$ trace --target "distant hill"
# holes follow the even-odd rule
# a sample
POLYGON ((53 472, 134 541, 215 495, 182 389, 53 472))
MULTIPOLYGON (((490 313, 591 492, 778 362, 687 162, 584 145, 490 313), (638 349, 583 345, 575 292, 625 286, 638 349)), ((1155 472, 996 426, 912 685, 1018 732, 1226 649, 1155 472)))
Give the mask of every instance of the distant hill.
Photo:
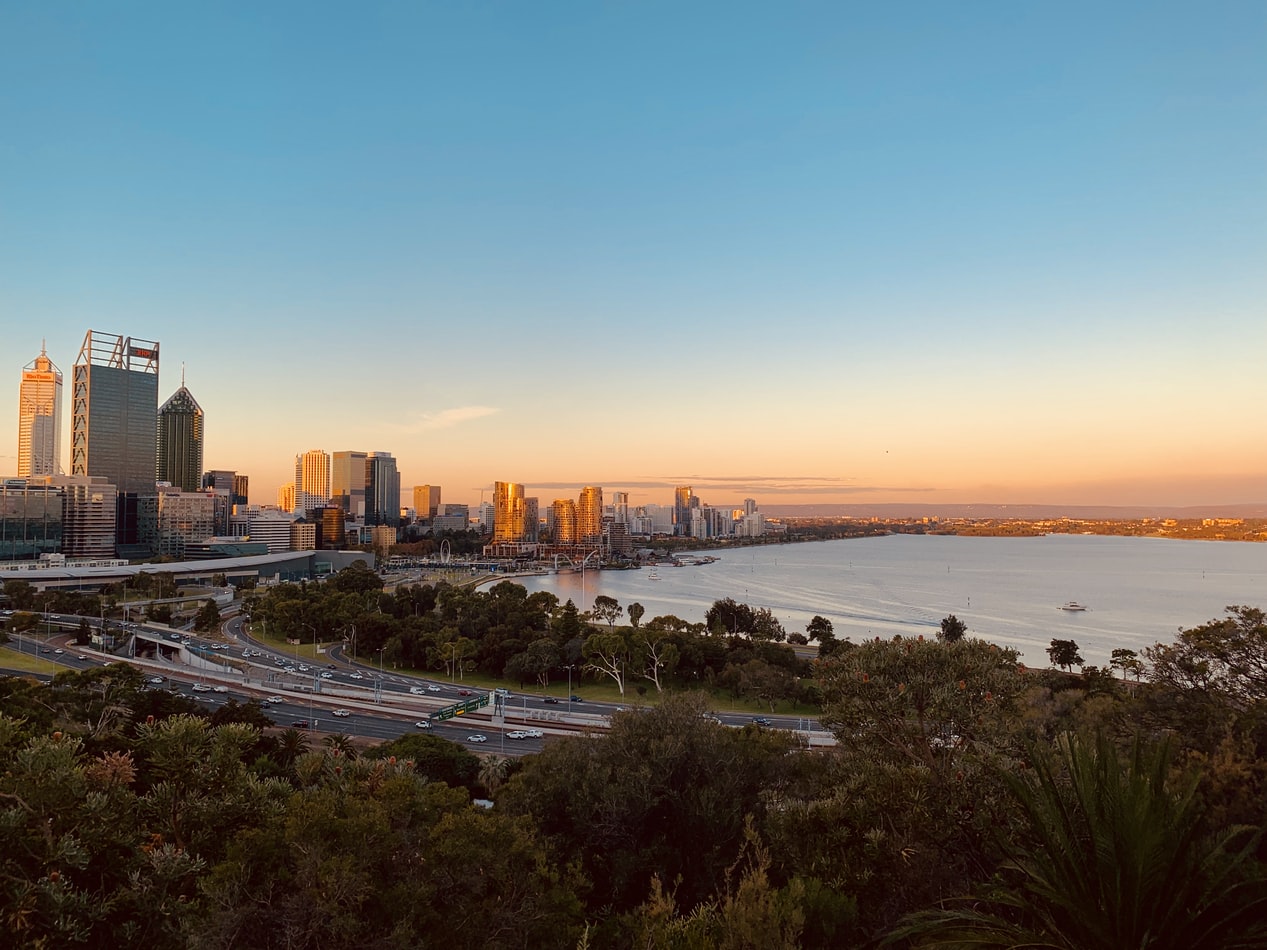
POLYGON ((1089 520, 1131 520, 1145 518, 1199 519, 1204 518, 1267 518, 1267 503, 1178 507, 1156 506, 1018 505, 893 503, 889 504, 841 504, 761 505, 761 513, 768 517, 783 518, 916 518, 929 517, 944 518, 1015 519, 1033 521, 1065 518, 1089 520))

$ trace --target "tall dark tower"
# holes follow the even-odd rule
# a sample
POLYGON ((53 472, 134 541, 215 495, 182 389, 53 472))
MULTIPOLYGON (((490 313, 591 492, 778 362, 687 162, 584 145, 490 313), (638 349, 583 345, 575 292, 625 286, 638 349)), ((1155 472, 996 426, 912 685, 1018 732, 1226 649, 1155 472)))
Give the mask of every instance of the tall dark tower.
POLYGON ((183 491, 193 492, 200 491, 203 471, 203 441, 204 415, 202 409, 184 384, 182 369, 182 386, 159 408, 156 438, 156 477, 158 482, 167 482, 183 491))
POLYGON ((141 556, 152 551, 157 539, 157 499, 155 474, 159 343, 89 330, 73 369, 71 475, 101 476, 117 488, 116 552, 122 556, 141 556))

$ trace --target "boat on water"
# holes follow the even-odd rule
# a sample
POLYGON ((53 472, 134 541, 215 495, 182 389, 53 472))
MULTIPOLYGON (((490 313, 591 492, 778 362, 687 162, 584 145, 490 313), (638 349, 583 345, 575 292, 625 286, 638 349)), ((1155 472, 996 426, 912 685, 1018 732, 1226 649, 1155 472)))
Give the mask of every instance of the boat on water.
POLYGON ((1074 601, 1070 601, 1060 606, 1060 609, 1073 612, 1084 611, 1088 609, 1086 606, 1074 601))
POLYGON ((648 575, 648 579, 651 580, 656 581, 660 580, 660 577, 655 569, 652 569, 648 575))

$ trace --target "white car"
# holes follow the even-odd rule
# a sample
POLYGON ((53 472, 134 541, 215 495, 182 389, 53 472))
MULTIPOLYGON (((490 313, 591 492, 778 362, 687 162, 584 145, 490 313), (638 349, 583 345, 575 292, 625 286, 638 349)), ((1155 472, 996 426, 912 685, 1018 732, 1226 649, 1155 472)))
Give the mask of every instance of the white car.
POLYGON ((153 684, 160 684, 164 681, 162 676, 154 676, 149 678, 149 682, 153 684))
POLYGON ((365 679, 359 672, 353 672, 350 676, 351 679, 358 680, 365 679))
POLYGON ((336 709, 332 711, 332 715, 336 717, 343 718, 347 717, 351 715, 350 711, 346 709, 336 709))
POLYGON ((517 730, 506 733, 506 738, 514 740, 521 740, 529 738, 529 734, 526 732, 517 730))
POLYGON ((487 737, 482 734, 473 734, 466 737, 468 742, 479 743, 483 743, 487 741, 487 737))
POLYGON ((285 702, 284 698, 280 696, 272 696, 265 699, 264 702, 270 704, 280 704, 285 702))
POLYGON ((59 648, 54 650, 54 655, 59 655, 64 654, 65 650, 59 648))
POLYGON ((414 686, 409 688, 409 693, 412 695, 421 695, 425 690, 421 687, 414 686))
POLYGON ((320 674, 320 678, 325 679, 332 679, 333 674, 327 671, 320 674))
POLYGON ((193 684, 192 689, 195 692, 207 692, 211 691, 211 687, 201 683, 193 684))
POLYGON ((227 693, 228 691, 227 687, 222 685, 217 685, 212 687, 212 690, 217 693, 227 693))
POLYGON ((431 725, 429 721, 425 720, 420 720, 415 723, 416 728, 423 729, 430 729, 431 725))
POLYGON ((525 735, 530 738, 544 738, 544 732, 539 729, 529 729, 524 731, 525 735))
POLYGON ((429 684, 426 688, 428 692, 440 692, 440 686, 433 684, 429 684))

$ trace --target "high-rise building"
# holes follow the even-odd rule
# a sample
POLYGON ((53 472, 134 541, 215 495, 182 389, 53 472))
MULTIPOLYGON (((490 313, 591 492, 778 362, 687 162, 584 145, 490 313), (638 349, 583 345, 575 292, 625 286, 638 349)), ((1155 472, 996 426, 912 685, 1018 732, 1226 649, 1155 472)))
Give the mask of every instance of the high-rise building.
POLYGON ((365 518, 367 510, 366 482, 367 476, 367 453, 358 451, 335 451, 332 456, 331 477, 331 503, 338 505, 353 519, 360 520, 365 518))
POLYGON ((0 563, 21 560, 35 560, 44 555, 62 553, 64 531, 65 491, 63 487, 50 484, 43 479, 19 479, 0 479, 0 563))
POLYGON ((586 486, 581 491, 577 504, 577 529, 580 542, 584 544, 599 544, 602 538, 602 526, 603 500, 601 487, 586 486))
POLYGON ((570 499, 556 499, 552 504, 552 543, 558 545, 575 544, 578 538, 577 529, 577 504, 570 499))
POLYGON ((60 449, 63 377, 60 371, 47 356, 43 345, 41 354, 23 369, 19 397, 19 419, 18 476, 22 478, 60 474, 58 460, 60 449))
POLYGON ((613 492, 613 498, 612 515, 615 523, 622 524, 629 524, 629 492, 613 492))
POLYGON ((232 500, 234 505, 245 505, 249 503, 249 475, 234 473, 232 484, 232 500))
POLYGON ((283 511, 289 513, 293 513, 296 508, 296 487, 294 482, 284 484, 279 487, 277 495, 277 507, 283 511))
POLYGON ((186 492, 199 492, 202 486, 204 419, 203 410, 181 380, 183 385, 159 408, 156 438, 156 479, 186 492))
POLYGON ((401 496, 401 481, 395 458, 388 452, 369 452, 365 464, 365 483, 366 501, 365 524, 370 525, 398 525, 400 520, 401 496))
POLYGON ((679 486, 675 490, 674 519, 674 533, 680 535, 691 535, 691 513, 693 508, 698 508, 699 500, 694 496, 690 486, 679 486))
POLYGON ((324 450, 316 449, 295 457, 295 490, 294 509, 301 514, 317 508, 326 506, 330 499, 331 490, 331 458, 324 450))
POLYGON ((493 542, 522 542, 525 538, 525 506, 524 485, 517 483, 494 482, 493 519, 493 542))
POLYGON ((154 495, 156 480, 157 397, 159 362, 159 343, 89 330, 73 369, 71 474, 103 477, 121 493, 154 495))
POLYGON ((117 490, 115 554, 136 558, 153 552, 157 537, 156 452, 158 403, 159 343, 89 330, 73 369, 72 402, 71 475, 102 478, 117 490))
POLYGON ((413 487, 413 502, 417 519, 421 521, 434 519, 439 512, 441 493, 441 486, 422 485, 413 487))
POLYGON ((316 539, 316 548, 320 550, 341 550, 346 544, 346 527, 345 523, 346 513, 339 505, 320 506, 315 510, 313 519, 317 526, 316 539))

